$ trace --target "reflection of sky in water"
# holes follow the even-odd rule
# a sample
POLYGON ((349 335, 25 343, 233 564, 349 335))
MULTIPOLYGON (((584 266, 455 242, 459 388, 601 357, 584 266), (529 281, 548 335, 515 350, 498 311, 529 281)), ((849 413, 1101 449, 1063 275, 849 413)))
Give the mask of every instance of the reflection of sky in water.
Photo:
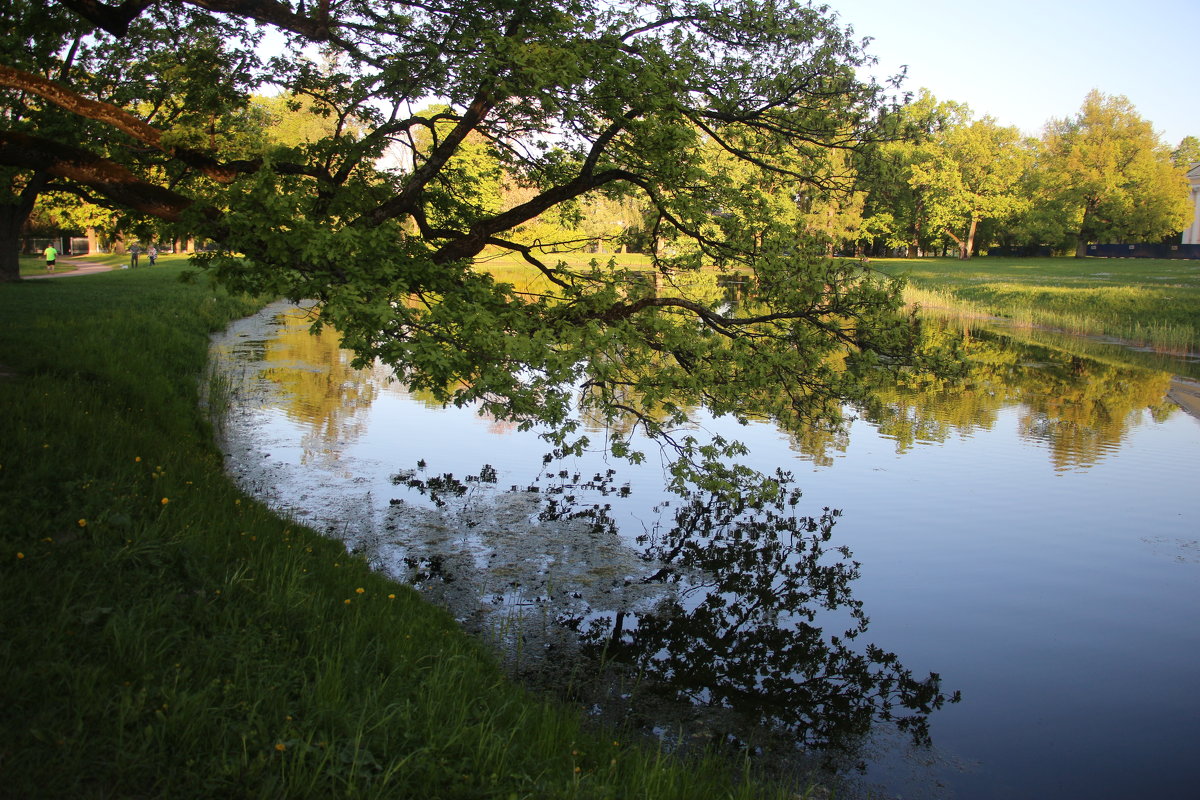
MULTIPOLYGON (((834 542, 849 545, 864 567, 854 590, 872 621, 867 639, 895 652, 917 674, 936 670, 965 700, 933 715, 933 738, 948 759, 977 765, 962 773, 939 775, 955 797, 1192 797, 1196 786, 1184 766, 1200 747, 1200 695, 1195 690, 1200 649, 1200 506, 1195 459, 1200 450, 1200 421, 1177 412, 1157 421, 1148 412, 1115 421, 1117 434, 1079 437, 1095 450, 1078 458, 1053 436, 1054 420, 1031 412, 1029 404, 1002 404, 986 419, 901 448, 870 423, 858 419, 826 459, 807 460, 771 425, 727 426, 720 432, 748 443, 758 468, 782 466, 795 472, 812 514, 824 506, 844 509, 834 542)), ((639 470, 595 455, 542 467, 546 443, 463 409, 430 408, 376 372, 351 376, 344 357, 319 356, 302 365, 294 352, 269 364, 277 383, 257 386, 263 348, 242 346, 262 336, 261 323, 245 322, 218 344, 249 389, 273 395, 260 403, 247 393, 226 423, 231 468, 245 484, 301 517, 362 545, 399 544, 386 559, 439 548, 491 578, 486 590, 501 593, 509 580, 576 580, 596 588, 619 576, 634 553, 616 543, 554 533, 529 523, 532 509, 524 496, 474 506, 474 528, 465 528, 454 510, 435 515, 415 492, 392 484, 391 476, 426 461, 424 476, 477 474, 484 463, 497 467, 499 488, 530 486, 548 469, 590 476, 614 467, 617 485, 633 485, 628 501, 608 496, 628 540, 650 528, 659 518, 653 507, 663 499, 661 460, 653 449, 639 470), (297 401, 283 390, 307 382, 279 377, 285 363, 300 367, 325 393, 323 402, 297 401)), ((876 769, 890 781, 901 780, 893 767, 876 769)))

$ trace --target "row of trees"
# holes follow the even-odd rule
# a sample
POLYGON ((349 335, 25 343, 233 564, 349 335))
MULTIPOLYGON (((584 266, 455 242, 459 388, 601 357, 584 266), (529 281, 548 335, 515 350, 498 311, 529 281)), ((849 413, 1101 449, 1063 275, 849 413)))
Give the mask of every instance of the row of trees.
MULTIPOLYGON (((710 169, 726 178, 760 211, 804 229, 827 250, 881 255, 902 251, 911 257, 954 250, 964 259, 990 246, 1085 254, 1088 243, 1158 242, 1188 227, 1192 213, 1186 170, 1200 159, 1200 140, 1189 136, 1172 150, 1126 98, 1092 91, 1074 117, 1050 120, 1040 138, 1028 137, 988 116, 977 119, 966 104, 939 101, 926 91, 901 109, 894 123, 905 135, 848 153, 836 150, 824 154, 808 185, 791 194, 786 183, 761 175, 739 177, 736 167, 715 142, 708 142, 710 169)), ((528 242, 647 251, 653 248, 651 205, 629 198, 617 202, 597 196, 522 225, 517 230, 528 242)), ((488 148, 477 142, 455 158, 479 204, 499 208, 523 191, 488 148)))
POLYGON ((1084 255, 1089 242, 1155 242, 1187 228, 1192 214, 1186 171, 1190 162, 1200 160, 1200 142, 1189 136, 1173 152, 1126 98, 1092 91, 1074 117, 1049 121, 1041 138, 1025 138, 1016 128, 1000 126, 992 117, 974 118, 967 105, 938 101, 926 92, 902 112, 921 122, 929 134, 918 139, 882 144, 880 158, 863 163, 862 185, 867 194, 860 240, 889 248, 906 248, 911 256, 952 245, 964 258, 991 244, 1022 247, 1047 246, 1084 255))
POLYGON ((322 301, 324 319, 365 359, 379 357, 443 400, 484 402, 497 418, 566 423, 573 400, 562 387, 587 382, 586 403, 602 414, 671 405, 678 423, 690 407, 782 417, 837 416, 841 399, 855 394, 854 369, 912 363, 913 324, 901 314, 897 285, 861 266, 820 258, 845 246, 932 249, 949 240, 969 254, 979 243, 1158 236, 1182 228, 1183 180, 1151 129, 1123 99, 1091 95, 1078 117, 1052 124, 1038 143, 927 95, 902 105, 888 87, 858 77, 871 59, 831 11, 795 0, 685 1, 538 0, 286 2, 282 0, 12 0, 0 8, 0 276, 16 280, 18 235, 41 197, 55 213, 163 239, 195 235, 219 245, 204 263, 230 286, 322 301), (646 288, 616 271, 570 268, 553 251, 603 241, 640 248, 665 280, 646 288), (553 296, 527 293, 471 269, 470 260, 490 248, 518 254, 555 286, 553 296), (751 272, 753 291, 738 310, 691 290, 681 275, 712 265, 751 272), (853 356, 833 370, 825 356, 848 348, 853 356), (272 58, 261 42, 269 30, 277 43, 272 58))

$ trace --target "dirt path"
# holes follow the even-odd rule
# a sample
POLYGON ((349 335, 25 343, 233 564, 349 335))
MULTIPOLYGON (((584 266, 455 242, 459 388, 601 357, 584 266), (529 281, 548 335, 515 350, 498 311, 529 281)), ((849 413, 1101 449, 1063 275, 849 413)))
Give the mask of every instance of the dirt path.
POLYGON ((52 273, 22 276, 22 280, 41 279, 83 275, 111 271, 115 267, 88 261, 84 258, 78 257, 67 257, 58 259, 56 270, 52 273))

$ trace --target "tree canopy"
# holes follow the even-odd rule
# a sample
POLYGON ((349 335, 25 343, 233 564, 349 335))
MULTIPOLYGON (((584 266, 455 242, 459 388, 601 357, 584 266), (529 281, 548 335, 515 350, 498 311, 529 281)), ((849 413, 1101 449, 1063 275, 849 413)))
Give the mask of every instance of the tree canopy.
POLYGON ((1184 229, 1191 214, 1185 171, 1172 163, 1172 150, 1159 139, 1151 124, 1140 116, 1127 98, 1092 91, 1076 116, 1048 123, 1043 143, 1041 185, 1045 205, 1050 208, 1063 236, 1074 238, 1079 256, 1085 253, 1087 244, 1108 239, 1155 240, 1184 229))
POLYGON ((0 165, 41 175, 67 189, 208 238, 218 247, 203 264, 231 286, 321 301, 321 323, 335 326, 363 361, 381 357, 414 386, 451 403, 480 402, 497 417, 559 426, 564 447, 571 407, 638 414, 652 433, 684 420, 690 407, 791 421, 837 418, 842 401, 857 394, 856 370, 909 361, 914 323, 899 312, 898 287, 858 263, 829 260, 828 207, 854 207, 847 153, 891 135, 888 88, 858 76, 870 59, 833 12, 793 0, 622 2, 551 0, 282 2, 278 0, 128 0, 118 5, 89 0, 19 1, 10 7, 0 88, 41 114, 36 121, 0 130, 0 165), (651 273, 635 274, 602 264, 574 268, 554 255, 571 244, 528 235, 540 218, 603 202, 639 209, 649 244, 651 273), (257 115, 249 97, 265 86, 324 121, 288 138, 248 134, 257 115), (472 258, 496 249, 517 254, 543 275, 549 290, 519 289, 471 266, 472 258), (701 269, 736 270, 754 288, 736 304, 680 278, 701 269), (80 134, 70 141, 46 133, 49 119, 65 120, 80 134), (33 59, 9 59, 28 42, 33 42, 33 59), (781 213, 779 197, 797 204, 799 213, 781 213))
POLYGON ((1002 219, 1016 213, 1026 202, 1022 192, 1024 174, 1032 160, 1032 153, 1016 128, 1000 127, 991 116, 974 121, 966 107, 961 107, 961 120, 938 133, 927 158, 916 161, 911 168, 910 182, 924 191, 927 198, 927 226, 942 231, 958 245, 960 257, 966 260, 972 254, 980 222, 1002 219))

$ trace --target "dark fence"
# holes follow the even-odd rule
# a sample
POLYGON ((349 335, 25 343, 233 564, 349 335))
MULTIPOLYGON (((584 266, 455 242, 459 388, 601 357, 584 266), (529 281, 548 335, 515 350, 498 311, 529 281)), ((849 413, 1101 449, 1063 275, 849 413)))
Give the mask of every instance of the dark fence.
POLYGON ((1087 246, 1087 255, 1099 257, 1118 258, 1200 259, 1200 244, 1093 244, 1087 246))

